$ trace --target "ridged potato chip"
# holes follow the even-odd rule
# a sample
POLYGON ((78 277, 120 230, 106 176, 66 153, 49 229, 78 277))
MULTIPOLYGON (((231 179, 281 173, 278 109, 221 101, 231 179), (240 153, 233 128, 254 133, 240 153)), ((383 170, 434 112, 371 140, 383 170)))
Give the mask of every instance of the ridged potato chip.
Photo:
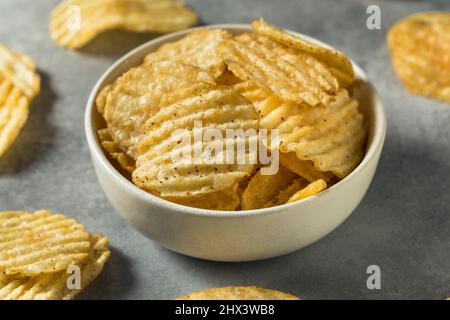
POLYGON ((232 286, 234 287, 214 288, 209 289, 202 291, 196 291, 186 296, 181 297, 176 300, 299 300, 301 299, 293 295, 278 291, 274 290, 260 288, 252 286, 248 287, 232 286))
POLYGON ((133 174, 133 181, 136 185, 145 190, 159 192, 162 197, 187 197, 198 196, 223 190, 234 185, 254 171, 257 160, 257 150, 252 149, 249 145, 258 143, 257 129, 259 129, 258 117, 252 105, 236 91, 228 87, 203 84, 189 88, 176 91, 172 96, 173 101, 148 120, 143 129, 144 134, 139 141, 138 150, 141 155, 137 161, 137 168, 133 174), (228 156, 226 151, 228 145, 235 146, 241 145, 246 146, 241 155, 236 152, 228 156), (208 140, 203 135, 213 128, 221 137, 208 140), (239 129, 243 134, 227 136, 226 129, 239 129), (245 135, 246 130, 254 130, 254 135, 245 135), (194 126, 201 121, 201 131, 194 126), (201 137, 195 139, 199 132, 201 137))
POLYGON ((322 179, 328 182, 332 181, 335 176, 332 172, 323 172, 316 169, 313 162, 308 160, 300 160, 296 155, 294 151, 289 153, 280 153, 279 158, 281 164, 293 172, 310 182, 313 182, 317 180, 322 179))
POLYGON ((32 276, 41 274, 66 270, 69 265, 79 263, 87 257, 90 248, 89 235, 79 223, 62 215, 54 214, 48 211, 41 210, 34 213, 30 213, 21 211, 14 211, 0 212, 0 271, 7 275, 12 274, 20 274, 28 276, 32 276))
POLYGON ((73 49, 82 47, 89 42, 99 34, 107 30, 114 29, 120 29, 135 32, 171 32, 187 28, 197 23, 197 15, 180 1, 172 0, 68 0, 63 2, 53 10, 49 27, 51 36, 56 43, 63 47, 73 49))
POLYGON ((450 103, 450 13, 446 12, 423 12, 408 17, 395 24, 389 31, 387 39, 391 54, 394 69, 408 91, 413 94, 426 96, 450 103))
POLYGON ((243 192, 241 196, 241 206, 242 210, 249 210, 263 208, 268 203, 278 196, 281 191, 287 188, 290 184, 297 176, 296 174, 282 166, 281 165, 276 174, 270 175, 262 175, 260 170, 251 179, 247 187, 243 192))
POLYGON ((331 172, 341 179, 348 175, 360 162, 364 155, 364 150, 367 134, 363 120, 363 116, 359 110, 357 101, 349 97, 348 92, 343 88, 336 98, 336 102, 327 107, 313 108, 289 104, 285 104, 281 107, 276 109, 266 116, 261 122, 262 127, 278 128, 280 133, 280 151, 284 153, 294 152, 300 160, 312 161, 316 170, 323 172, 331 172))
POLYGON ((239 207, 240 203, 239 189, 239 185, 237 183, 219 192, 210 193, 203 195, 191 197, 167 197, 163 199, 173 202, 190 207, 205 209, 224 211, 234 211, 239 207))
POLYGON ((36 73, 34 64, 30 58, 23 54, 11 51, 0 44, 0 157, 6 152, 16 139, 25 123, 28 117, 29 107, 30 103, 33 98, 40 90, 40 76, 36 73))
POLYGON ((225 64, 221 58, 217 53, 217 47, 223 40, 231 37, 232 36, 229 32, 219 29, 200 29, 189 34, 180 40, 175 42, 168 43, 162 46, 156 51, 149 54, 145 59, 145 63, 151 63, 163 60, 172 60, 195 66, 210 72, 214 77, 218 77, 224 72, 226 68, 225 64))
POLYGON ((330 73, 328 69, 312 56, 304 54, 292 54, 288 48, 264 36, 253 34, 243 34, 230 39, 224 40, 219 46, 218 51, 231 71, 242 80, 250 80, 262 86, 269 88, 278 96, 284 100, 302 104, 305 103, 312 106, 327 105, 334 101, 334 97, 339 88, 338 80, 330 73))
POLYGON ((266 22, 261 17, 261 19, 253 21, 252 26, 255 31, 291 48, 293 48, 302 52, 313 55, 314 57, 324 64, 339 81, 342 87, 347 87, 351 85, 354 79, 354 72, 351 61, 343 52, 314 44, 307 40, 291 34, 281 29, 266 22))
POLYGON ((90 246, 88 258, 75 265, 80 268, 81 289, 68 289, 67 282, 71 274, 66 272, 66 270, 29 277, 23 276, 8 276, 0 274, 0 300, 71 300, 80 292, 86 289, 93 280, 100 274, 110 255, 108 239, 104 236, 95 234, 90 236, 90 246))
POLYGON ((115 159, 122 168, 131 174, 135 169, 135 160, 128 155, 120 149, 116 142, 112 138, 109 129, 105 128, 98 131, 98 136, 100 143, 105 151, 106 151, 111 158, 115 159))
POLYGON ((162 103, 166 100, 170 99, 171 93, 180 88, 187 87, 194 83, 205 82, 215 84, 213 77, 208 72, 204 71, 199 68, 173 61, 163 61, 132 68, 116 81, 111 88, 107 88, 106 104, 104 108, 104 116, 112 137, 119 147, 130 156, 136 159, 137 155, 135 147, 141 134, 141 128, 145 121, 158 111, 162 103))
MULTIPOLYGON (((263 128, 271 129, 276 128, 282 122, 289 118, 290 114, 285 112, 288 110, 293 110, 291 114, 296 114, 301 107, 294 104, 285 102, 282 100, 268 89, 257 85, 253 82, 246 81, 234 85, 234 88, 242 95, 250 101, 251 101, 261 118, 260 125, 263 128)), ((282 153, 279 155, 280 161, 285 167, 311 182, 321 179, 329 182, 334 176, 334 174, 330 172, 322 172, 315 169, 313 163, 310 161, 303 161, 297 158, 296 153, 282 153)))
POLYGON ((290 203, 298 201, 309 197, 315 195, 319 193, 327 188, 327 183, 323 180, 321 179, 311 183, 290 197, 287 203, 290 203))

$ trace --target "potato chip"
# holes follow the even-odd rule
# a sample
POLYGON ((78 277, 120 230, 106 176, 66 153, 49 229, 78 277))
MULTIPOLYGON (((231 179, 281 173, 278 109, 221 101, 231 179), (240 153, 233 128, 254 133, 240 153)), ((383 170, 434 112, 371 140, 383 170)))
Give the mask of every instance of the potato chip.
POLYGON ((69 289, 67 284, 71 273, 65 270, 57 272, 38 275, 31 277, 26 277, 14 275, 5 276, 0 274, 0 300, 68 300, 72 299, 80 292, 86 289, 89 285, 102 271, 104 266, 108 260, 110 255, 108 239, 104 236, 95 234, 90 236, 90 245, 89 254, 87 258, 77 265, 80 269, 81 285, 81 289, 69 289))
POLYGON ((288 187, 283 190, 280 191, 278 195, 269 201, 264 205, 264 209, 265 208, 286 204, 289 200, 290 198, 300 190, 304 188, 308 185, 308 181, 303 178, 299 177, 295 179, 294 179, 288 187))
POLYGON ((351 61, 349 59, 343 52, 333 49, 320 46, 300 37, 291 34, 279 28, 267 23, 261 18, 261 19, 253 21, 252 26, 255 31, 276 41, 289 47, 308 54, 312 55, 327 67, 331 72, 339 81, 343 87, 347 87, 351 85, 354 79, 354 73, 351 61))
POLYGON ((232 211, 237 209, 240 205, 240 201, 239 190, 238 191, 239 184, 235 184, 219 192, 209 193, 204 195, 193 197, 166 197, 165 199, 172 202, 191 207, 204 209, 224 211, 232 211))
MULTIPOLYGON (((233 86, 239 93, 252 102, 257 112, 261 117, 260 126, 263 128, 273 129, 277 127, 292 116, 297 115, 300 111, 302 107, 296 104, 285 102, 275 95, 267 88, 258 86, 253 82, 245 81, 233 86)), ((314 168, 314 164, 310 161, 303 161, 297 158, 296 153, 280 153, 280 161, 285 167, 311 182, 315 181, 319 179, 323 179, 328 182, 333 178, 334 174, 331 172, 321 172, 314 168)))
POLYGON ((29 213, 21 211, 16 211, 0 212, 0 272, 7 274, 16 274, 18 273, 29 276, 64 270, 70 265, 79 263, 87 257, 90 247, 89 236, 82 226, 72 219, 43 210, 33 213, 29 213))
POLYGON ((105 110, 106 104, 106 100, 108 95, 111 91, 113 88, 113 84, 109 84, 102 88, 102 89, 96 98, 96 106, 99 113, 104 117, 105 110))
POLYGON ((151 63, 164 60, 172 60, 195 66, 203 69, 211 73, 214 77, 218 77, 224 72, 226 68, 225 64, 221 58, 217 53, 217 47, 223 40, 231 37, 232 36, 229 32, 219 29, 200 29, 189 34, 180 40, 175 42, 168 43, 162 46, 156 51, 149 54, 145 59, 145 63, 151 63))
POLYGON ((320 62, 310 55, 294 54, 290 53, 288 48, 263 36, 252 34, 243 34, 231 39, 226 39, 219 46, 218 51, 231 71, 242 80, 250 80, 261 86, 269 88, 277 95, 284 100, 307 104, 312 106, 327 105, 334 101, 334 96, 339 88, 337 80, 320 62))
POLYGON ((33 61, 26 55, 16 52, 11 51, 0 44, 0 74, 3 78, 12 82, 13 86, 19 90, 26 97, 31 100, 40 90, 40 78, 36 71, 33 61))
POLYGON ((135 169, 135 160, 125 153, 120 149, 116 142, 114 142, 110 134, 109 129, 105 128, 107 129, 102 129, 98 131, 98 136, 100 143, 105 151, 106 151, 111 158, 115 159, 122 168, 131 174, 135 169))
POLYGON ((307 186, 296 193, 289 199, 287 203, 290 203, 298 201, 309 197, 315 195, 319 193, 327 188, 327 183, 323 180, 321 179, 311 183, 307 186))
POLYGON ((254 286, 248 287, 232 286, 234 287, 214 288, 209 289, 202 291, 195 291, 188 295, 179 298, 176 300, 301 300, 297 297, 283 292, 255 287, 254 286))
POLYGON ((35 67, 31 59, 25 55, 11 51, 0 44, 0 156, 6 152, 16 139, 25 123, 28 117, 29 106, 31 99, 40 91, 40 78, 35 71, 35 67))
POLYGON ((251 179, 247 187, 242 194, 241 199, 241 206, 242 210, 249 210, 261 208, 266 204, 278 196, 281 191, 289 186, 289 185, 297 176, 296 174, 282 166, 281 165, 276 174, 270 175, 262 175, 260 170, 251 179))
POLYGON ((144 134, 139 141, 138 150, 141 155, 137 161, 137 168, 133 174, 133 181, 136 185, 145 190, 159 192, 162 197, 189 197, 202 195, 220 191, 234 185, 254 171, 257 160, 257 149, 250 146, 259 144, 257 130, 259 126, 258 117, 252 105, 236 91, 228 87, 208 85, 207 83, 176 91, 172 96, 173 101, 148 120, 143 129, 144 134), (240 145, 246 147, 240 152, 235 149, 240 145), (211 133, 216 134, 208 140, 205 136, 211 133), (233 154, 229 154, 226 150, 236 150, 233 154), (202 124, 200 128, 196 127, 198 123, 202 124), (230 129, 233 134, 226 134, 230 129))
POLYGON ((141 134, 141 127, 148 118, 158 111, 163 100, 169 99, 173 91, 180 88, 186 87, 198 82, 215 83, 213 77, 207 72, 196 67, 187 65, 172 61, 163 61, 133 68, 127 72, 115 82, 107 95, 104 111, 104 116, 110 130, 111 136, 121 149, 133 158, 137 158, 135 146, 141 134))
POLYGON ((450 13, 438 12, 423 12, 408 17, 395 24, 389 31, 387 39, 391 54, 394 69, 408 91, 413 94, 421 95, 430 97, 450 103, 450 13))
POLYGON ((225 70, 220 76, 216 78, 216 83, 219 85, 232 86, 242 82, 242 80, 235 76, 231 71, 227 70, 225 70))
POLYGON ((310 182, 313 182, 317 180, 322 179, 328 182, 332 181, 334 174, 331 172, 324 172, 318 171, 314 166, 314 162, 307 160, 300 160, 293 151, 289 153, 280 153, 279 158, 281 164, 293 172, 310 182))
POLYGON ((197 23, 197 15, 179 1, 173 0, 66 0, 59 5, 53 10, 49 27, 51 36, 56 43, 63 47, 75 49, 83 46, 89 42, 99 34, 107 30, 116 29, 120 29, 135 32, 171 32, 187 28, 197 23))
POLYGON ((284 105, 282 109, 278 108, 265 117, 261 122, 261 126, 274 128, 278 128, 280 133, 280 151, 284 153, 294 152, 300 160, 312 161, 316 170, 324 172, 332 172, 341 179, 348 175, 360 162, 364 155, 364 150, 367 134, 363 121, 363 116, 359 110, 357 101, 349 97, 348 92, 343 88, 336 98, 336 102, 327 107, 314 108, 308 107, 301 107, 294 105, 284 105))

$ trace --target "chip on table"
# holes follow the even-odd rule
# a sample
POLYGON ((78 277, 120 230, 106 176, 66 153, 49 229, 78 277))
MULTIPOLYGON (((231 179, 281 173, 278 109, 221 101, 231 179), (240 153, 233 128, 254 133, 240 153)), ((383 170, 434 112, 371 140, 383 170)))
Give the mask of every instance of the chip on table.
POLYGON ((99 234, 91 234, 85 231, 83 226, 73 219, 45 210, 41 210, 33 213, 22 211, 10 211, 0 212, 0 300, 49 300, 72 299, 83 290, 100 274, 110 255, 108 238, 99 234))
POLYGON ((407 17, 401 20, 389 29, 387 40, 390 51, 394 69, 407 90, 412 94, 425 96, 450 103, 450 13, 446 12, 422 12, 407 17))
POLYGON ((49 28, 52 39, 59 45, 66 48, 75 49, 82 47, 88 43, 103 31, 118 29, 134 32, 171 32, 187 28, 196 24, 198 19, 196 13, 179 1, 175 0, 81 0, 66 0, 53 9, 49 28))
POLYGON ((0 44, 0 157, 9 149, 18 136, 28 117, 30 104, 33 99, 40 91, 40 76, 37 74, 35 65, 31 58, 24 54, 13 51, 0 44))
POLYGON ((213 288, 201 291, 195 291, 188 295, 179 298, 176 300, 300 300, 300 298, 290 294, 274 290, 260 288, 253 286, 244 287, 242 286, 229 286, 231 287, 217 288, 213 288))

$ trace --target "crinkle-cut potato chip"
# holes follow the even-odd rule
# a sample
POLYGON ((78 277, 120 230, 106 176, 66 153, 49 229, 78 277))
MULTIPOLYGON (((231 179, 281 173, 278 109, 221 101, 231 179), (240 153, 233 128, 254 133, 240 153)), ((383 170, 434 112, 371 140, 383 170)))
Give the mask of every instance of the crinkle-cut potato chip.
POLYGON ((291 34, 281 29, 266 22, 261 17, 261 19, 253 21, 252 26, 255 31, 291 48, 313 55, 314 57, 324 64, 339 81, 343 87, 347 87, 351 85, 354 79, 354 72, 352 64, 350 60, 343 52, 333 49, 320 46, 300 37, 291 34))
POLYGON ((334 101, 334 97, 339 88, 338 80, 330 73, 328 69, 312 56, 304 54, 292 54, 288 48, 264 36, 253 34, 242 34, 231 39, 226 39, 219 45, 218 50, 228 67, 235 75, 243 80, 250 80, 271 89, 276 95, 285 100, 313 106, 328 105, 334 101))
POLYGON ((239 184, 236 184, 221 191, 199 196, 186 198, 187 197, 171 197, 163 198, 169 201, 174 202, 178 204, 196 208, 213 210, 226 211, 233 211, 237 209, 240 204, 239 189, 239 184))
POLYGON ((81 289, 69 289, 67 286, 67 281, 71 274, 66 272, 66 270, 38 275, 31 277, 12 275, 7 276, 0 273, 0 300, 71 300, 80 292, 86 289, 89 285, 102 271, 104 266, 108 260, 110 255, 108 238, 102 235, 94 234, 89 237, 90 245, 89 254, 87 258, 78 264, 75 264, 80 267, 81 283, 81 289))
POLYGON ((157 112, 164 101, 171 99, 171 94, 176 90, 200 82, 216 84, 211 74, 199 68, 173 61, 163 61, 161 62, 156 62, 143 66, 136 67, 131 69, 122 76, 113 84, 112 88, 107 88, 108 92, 104 109, 104 116, 112 137, 122 150, 135 159, 138 157, 135 147, 141 134, 141 127, 147 119, 157 112))
POLYGON ((242 210, 249 210, 261 208, 278 196, 281 191, 287 188, 290 184, 297 176, 296 174, 282 166, 280 166, 276 174, 270 175, 262 175, 260 170, 252 177, 247 187, 243 192, 241 196, 241 206, 242 210))
POLYGON ((301 299, 293 295, 278 291, 274 290, 260 288, 253 286, 246 287, 238 286, 233 286, 231 287, 217 288, 213 288, 201 291, 195 291, 188 295, 179 298, 176 300, 299 300, 301 299))
POLYGON ((310 182, 313 182, 317 180, 322 179, 328 182, 331 182, 335 176, 332 172, 322 172, 316 169, 313 162, 308 160, 300 160, 293 151, 289 153, 280 153, 279 158, 281 164, 293 172, 310 182))
POLYGON ((312 161, 316 170, 324 172, 332 172, 340 179, 344 178, 359 164, 363 157, 367 133, 364 125, 363 116, 359 109, 357 101, 349 97, 348 92, 343 88, 336 97, 336 101, 327 107, 321 107, 313 108, 305 106, 301 107, 293 104, 286 104, 267 115, 261 122, 261 127, 278 128, 280 135, 280 151, 284 153, 294 152, 300 160, 312 161))
POLYGON ((218 77, 224 72, 226 68, 225 64, 221 58, 217 53, 217 47, 223 40, 231 37, 232 36, 229 32, 219 29, 208 29, 204 28, 193 32, 178 41, 165 44, 156 51, 148 55, 145 59, 145 63, 150 63, 163 60, 172 60, 195 66, 203 69, 211 73, 214 77, 218 77))
POLYGON ((131 174, 135 169, 135 160, 128 155, 120 149, 116 142, 112 138, 109 129, 105 128, 98 131, 98 136, 100 143, 105 151, 106 151, 111 158, 115 159, 122 168, 131 174))
POLYGON ((307 186, 299 191, 289 198, 288 203, 296 202, 297 201, 310 197, 319 193, 327 188, 327 183, 323 180, 321 179, 311 183, 307 186))
POLYGON ((31 58, 21 53, 11 51, 2 45, 0 43, 0 74, 4 79, 8 80, 26 97, 31 100, 40 90, 40 77, 36 72, 36 68, 31 58))
POLYGON ((34 213, 30 213, 21 211, 14 211, 0 212, 0 272, 7 274, 15 274, 19 273, 23 275, 32 276, 44 273, 55 272, 67 269, 68 265, 80 263, 87 257, 90 248, 89 235, 84 229, 84 227, 75 221, 62 215, 54 214, 48 211, 42 210, 34 213))
POLYGON ((408 91, 413 94, 426 96, 450 103, 450 13, 446 12, 422 12, 408 17, 398 22, 389 30, 387 39, 391 54, 392 61, 394 69, 408 91))
POLYGON ((99 34, 107 30, 116 29, 120 29, 135 32, 171 32, 187 28, 197 23, 197 15, 180 1, 172 0, 68 0, 63 2, 53 10, 49 27, 51 36, 56 43, 63 47, 74 49, 82 47, 89 42, 99 34))
POLYGON ((139 187, 145 190, 159 192, 162 197, 188 197, 204 195, 223 190, 239 182, 254 171, 257 161, 257 148, 250 148, 258 144, 258 134, 259 124, 258 117, 251 103, 230 87, 208 85, 207 83, 176 91, 173 95, 174 100, 149 119, 143 129, 144 134, 139 141, 138 150, 141 155, 137 161, 137 168, 133 173, 133 182, 139 187), (221 136, 215 136, 210 139, 205 138, 207 133, 211 133, 211 129, 221 136), (229 155, 224 151, 232 149, 228 146, 234 146, 236 153, 229 155), (242 152, 237 153, 236 146, 246 146, 242 152), (235 129, 232 135, 227 136, 226 129, 235 129), (201 131, 195 126, 201 121, 201 131))
POLYGON ((283 190, 280 191, 278 195, 265 204, 264 207, 265 208, 282 205, 288 203, 289 199, 300 190, 304 188, 308 185, 308 181, 301 177, 297 177, 299 178, 294 179, 288 187, 283 190))
POLYGON ((0 156, 6 152, 16 139, 25 123, 28 117, 29 107, 30 103, 33 98, 40 90, 40 76, 36 73, 34 64, 30 58, 23 54, 11 51, 0 44, 0 156))

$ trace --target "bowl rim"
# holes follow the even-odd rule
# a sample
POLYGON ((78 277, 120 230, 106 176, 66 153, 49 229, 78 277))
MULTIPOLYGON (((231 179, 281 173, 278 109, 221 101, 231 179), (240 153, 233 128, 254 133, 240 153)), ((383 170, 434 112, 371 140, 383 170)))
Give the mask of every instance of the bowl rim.
MULTIPOLYGON (((225 211, 195 208, 182 205, 160 198, 139 188, 120 173, 112 164, 105 154, 98 140, 93 123, 93 112, 95 112, 95 100, 100 89, 104 87, 104 81, 109 75, 133 56, 139 54, 147 48, 159 42, 164 43, 173 38, 178 38, 193 31, 204 28, 213 29, 219 28, 226 30, 239 32, 245 30, 252 31, 250 24, 214 24, 187 29, 161 36, 142 44, 125 54, 110 66, 101 76, 90 93, 85 112, 85 132, 92 161, 96 159, 106 172, 112 176, 116 182, 122 184, 125 189, 141 199, 161 208, 172 210, 192 215, 206 217, 231 218, 270 214, 282 211, 311 202, 316 201, 348 183, 365 169, 383 147, 387 128, 386 114, 380 97, 374 85, 370 82, 366 73, 351 58, 355 74, 370 85, 373 92, 374 102, 373 106, 374 126, 372 142, 367 149, 363 159, 357 167, 347 176, 339 182, 316 195, 307 198, 302 200, 273 207, 257 209, 236 211, 225 211)), ((300 36, 312 42, 330 48, 334 48, 315 38, 293 31, 285 29, 289 33, 300 36)))

